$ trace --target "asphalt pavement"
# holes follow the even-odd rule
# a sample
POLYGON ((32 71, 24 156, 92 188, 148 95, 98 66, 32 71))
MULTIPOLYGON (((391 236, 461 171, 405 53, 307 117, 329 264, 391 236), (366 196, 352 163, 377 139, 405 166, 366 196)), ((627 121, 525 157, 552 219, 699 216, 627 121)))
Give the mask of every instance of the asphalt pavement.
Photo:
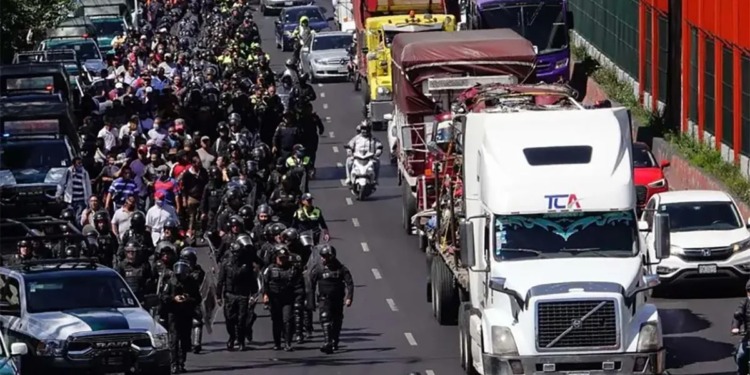
MULTIPOLYGON (((318 178, 311 183, 311 190, 324 213, 340 258, 351 270, 355 284, 354 304, 345 311, 340 351, 332 355, 320 354, 321 336, 316 316, 316 333, 311 341, 298 345, 295 352, 272 351, 271 324, 267 311, 257 307, 260 316, 255 325, 254 345, 247 352, 229 352, 224 348, 228 337, 220 311, 212 334, 204 334, 204 353, 188 356, 187 367, 190 373, 221 374, 268 374, 301 375, 312 374, 405 375, 415 372, 425 375, 455 375, 463 373, 459 365, 457 328, 438 325, 425 298, 426 265, 424 255, 418 251, 416 237, 404 234, 401 228, 401 189, 397 184, 396 169, 388 163, 386 155, 381 159, 380 187, 368 201, 357 202, 343 185, 345 152, 343 147, 355 133, 354 129, 362 118, 362 95, 354 91, 351 82, 314 84, 318 97, 314 104, 326 127, 318 152, 318 178)), ((742 297, 736 295, 723 298, 706 298, 727 291, 724 287, 710 286, 701 291, 691 287, 690 292, 704 297, 689 296, 655 300, 661 311, 668 354, 668 365, 671 374, 732 374, 735 369, 731 356, 734 341, 728 333, 733 310, 742 297)), ((272 17, 265 17, 256 12, 255 19, 259 26, 264 48, 271 56, 273 69, 283 70, 283 62, 292 55, 275 49, 272 17)), ((209 264, 207 251, 203 251, 200 261, 205 266, 209 264)), ((375 136, 387 145, 385 132, 376 132, 375 136)), ((320 3, 332 16, 331 3, 320 3)))

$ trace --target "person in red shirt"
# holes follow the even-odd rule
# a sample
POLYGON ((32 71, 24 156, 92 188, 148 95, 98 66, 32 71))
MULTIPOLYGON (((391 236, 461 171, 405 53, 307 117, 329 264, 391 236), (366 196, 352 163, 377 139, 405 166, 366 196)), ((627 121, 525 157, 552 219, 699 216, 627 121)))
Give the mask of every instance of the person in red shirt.
POLYGON ((156 175, 156 179, 153 185, 154 197, 156 200, 156 194, 161 194, 164 198, 165 203, 170 205, 178 211, 181 209, 181 199, 177 199, 180 193, 180 184, 174 179, 169 176, 169 171, 167 165, 161 165, 155 169, 156 175))
POLYGON ((189 160, 187 152, 182 150, 177 153, 177 163, 173 166, 171 176, 176 179, 179 180, 182 174, 191 166, 189 160))

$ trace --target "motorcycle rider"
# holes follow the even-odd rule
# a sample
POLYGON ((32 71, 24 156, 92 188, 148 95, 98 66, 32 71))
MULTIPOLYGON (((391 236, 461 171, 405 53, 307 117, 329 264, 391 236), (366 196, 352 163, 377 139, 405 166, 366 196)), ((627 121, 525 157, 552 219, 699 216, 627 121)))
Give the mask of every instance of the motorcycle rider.
POLYGON ((163 309, 168 315, 167 321, 169 330, 172 374, 185 373, 185 361, 191 345, 191 332, 192 322, 195 310, 201 298, 199 288, 190 274, 190 267, 188 263, 183 261, 177 261, 172 270, 173 275, 167 284, 164 292, 160 295, 163 309))
POLYGON ((335 256, 335 249, 330 245, 325 244, 320 250, 323 266, 310 270, 310 287, 308 293, 308 304, 313 305, 317 288, 320 320, 323 327, 324 343, 320 350, 324 353, 329 354, 338 349, 340 333, 343 320, 343 306, 348 307, 352 305, 354 286, 350 271, 335 256))
POLYGON ((315 244, 319 244, 321 232, 323 236, 323 241, 328 242, 330 238, 329 231, 321 209, 313 204, 313 197, 311 193, 306 193, 301 196, 300 203, 300 207, 295 211, 292 223, 292 227, 296 229, 301 233, 307 231, 312 231, 314 242, 315 244))
POLYGON ((359 134, 352 138, 345 147, 347 151, 346 168, 346 184, 352 184, 351 171, 354 161, 354 154, 364 155, 369 154, 373 155, 373 165, 375 176, 374 182, 377 186, 379 175, 379 166, 380 168, 379 158, 383 151, 383 145, 378 139, 372 136, 372 127, 369 120, 363 120, 357 129, 359 134))
POLYGON ((116 270, 123 278, 129 286, 139 301, 143 301, 148 289, 147 284, 152 278, 152 272, 150 264, 141 257, 139 253, 142 251, 141 244, 132 240, 124 246, 125 254, 125 260, 121 262, 117 265, 116 270))
POLYGON ((294 330, 294 323, 293 319, 294 303, 300 290, 304 288, 303 278, 298 268, 293 266, 289 258, 290 254, 288 249, 281 247, 275 251, 275 263, 266 268, 263 274, 263 303, 270 306, 274 344, 273 350, 280 350, 283 336, 285 351, 293 351, 292 341, 294 330))
MULTIPOLYGON (((198 263, 197 252, 195 248, 189 247, 184 249, 180 253, 180 260, 186 262, 190 265, 190 276, 199 287, 202 287, 205 277, 205 272, 198 263)), ((195 311, 192 328, 192 344, 194 354, 199 354, 202 348, 202 338, 204 319, 200 305, 198 304, 195 311)))
POLYGON ((237 242, 233 242, 230 247, 230 255, 221 264, 217 284, 217 295, 219 299, 218 303, 223 306, 229 338, 226 345, 228 350, 233 351, 235 348, 235 344, 239 344, 239 350, 243 352, 246 348, 245 339, 245 332, 249 300, 253 291, 253 285, 257 285, 256 281, 257 277, 251 264, 244 261, 242 252, 243 246, 237 242))
POLYGON ((306 15, 299 18, 299 24, 292 33, 292 37, 295 41, 295 48, 293 54, 295 62, 298 62, 300 57, 301 49, 306 46, 309 46, 313 38, 314 32, 309 25, 309 19, 306 15))

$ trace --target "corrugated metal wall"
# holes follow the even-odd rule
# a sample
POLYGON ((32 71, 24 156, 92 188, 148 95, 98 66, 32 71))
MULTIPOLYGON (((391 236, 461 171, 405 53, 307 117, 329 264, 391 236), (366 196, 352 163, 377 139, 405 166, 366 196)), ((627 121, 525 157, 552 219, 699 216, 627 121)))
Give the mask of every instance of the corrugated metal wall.
MULTIPOLYGON (((682 104, 682 130, 687 131, 689 122, 697 124, 699 138, 704 130, 715 137, 715 146, 720 149, 722 144, 734 149, 734 162, 739 162, 741 154, 750 157, 750 30, 750 0, 690 0, 682 2, 682 88, 679 100, 682 104)), ((668 0, 569 0, 575 19, 577 33, 599 50, 639 83, 641 102, 647 97, 652 99, 651 108, 657 107, 657 101, 665 102, 667 91, 668 0)))

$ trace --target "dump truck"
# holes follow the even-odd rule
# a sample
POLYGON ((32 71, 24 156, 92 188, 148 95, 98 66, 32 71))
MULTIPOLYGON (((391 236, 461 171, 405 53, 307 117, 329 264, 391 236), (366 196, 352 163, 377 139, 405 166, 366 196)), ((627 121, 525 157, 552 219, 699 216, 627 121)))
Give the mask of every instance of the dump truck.
POLYGON ((416 197, 429 195, 418 192, 418 180, 432 178, 433 172, 427 164, 425 133, 437 121, 441 121, 440 113, 450 112, 451 102, 465 90, 477 84, 535 82, 535 71, 536 55, 532 44, 515 32, 509 29, 463 31, 456 33, 444 32, 395 35, 393 46, 393 65, 394 109, 388 132, 391 154, 398 167, 399 182, 402 187, 402 224, 407 235, 412 233, 411 217, 432 204, 416 197))
POLYGON ((561 88, 505 85, 484 85, 453 106, 450 133, 442 135, 449 145, 429 148, 441 155, 431 168, 441 171, 443 160, 453 159, 455 173, 444 175, 435 206, 412 217, 425 234, 428 272, 426 297, 439 324, 458 324, 460 362, 467 373, 496 374, 569 373, 604 374, 615 373, 664 374, 666 352, 662 338, 662 326, 656 306, 648 302, 650 291, 660 283, 653 266, 669 256, 669 217, 658 212, 652 228, 659 247, 651 257, 641 236, 637 219, 632 156, 632 133, 630 115, 625 108, 586 109, 561 88))

